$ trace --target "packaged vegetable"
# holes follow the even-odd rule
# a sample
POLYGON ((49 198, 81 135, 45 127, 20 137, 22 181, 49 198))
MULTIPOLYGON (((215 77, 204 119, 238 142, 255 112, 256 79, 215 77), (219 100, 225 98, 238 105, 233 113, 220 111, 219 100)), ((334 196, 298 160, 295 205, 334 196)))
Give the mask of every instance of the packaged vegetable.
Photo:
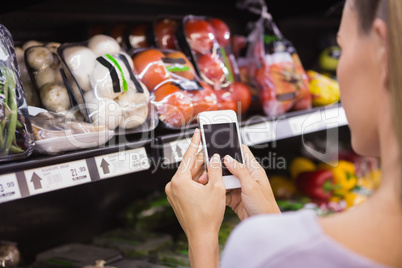
POLYGON ((249 75, 255 85, 255 87, 259 89, 261 102, 265 113, 269 116, 274 116, 282 114, 290 110, 301 110, 311 108, 311 96, 309 90, 308 78, 301 63, 295 48, 290 41, 286 39, 279 30, 268 11, 266 5, 262 4, 261 18, 254 24, 254 29, 248 36, 249 43, 247 51, 247 60, 249 75))
POLYGON ((218 110, 230 109, 241 114, 246 112, 249 108, 251 103, 251 93, 249 87, 241 82, 238 73, 233 70, 238 70, 236 61, 231 52, 230 41, 230 32, 228 27, 225 22, 217 18, 202 16, 186 15, 181 21, 176 32, 177 43, 181 51, 185 53, 193 63, 200 78, 214 89, 218 98, 218 110))
POLYGON ((0 25, 0 162, 7 161, 11 161, 28 157, 32 153, 34 146, 34 141, 26 102, 22 85, 20 73, 14 48, 14 44, 10 32, 2 25, 0 25))
POLYGON ((333 104, 339 102, 340 98, 340 91, 338 82, 328 77, 311 70, 309 70, 308 75, 310 82, 310 91, 312 98, 312 103, 314 107, 323 106, 333 104))
POLYGON ((158 16, 153 23, 153 33, 156 47, 162 49, 166 49, 179 50, 179 49, 175 33, 176 33, 178 27, 180 22, 180 17, 170 16, 158 16))
POLYGON ((187 126, 193 123, 199 113, 203 111, 211 111, 217 109, 217 97, 214 91, 205 83, 201 81, 194 70, 193 66, 186 56, 181 52, 173 50, 153 49, 139 49, 131 52, 134 65, 134 70, 138 75, 140 81, 146 85, 151 93, 151 100, 157 110, 160 120, 169 128, 179 128, 187 126))
POLYGON ((64 64, 63 66, 67 79, 67 89, 71 91, 80 107, 80 111, 88 122, 98 125, 103 125, 119 134, 124 133, 135 133, 147 131, 154 129, 158 122, 153 106, 150 101, 149 91, 145 85, 141 83, 133 72, 133 66, 132 61, 128 54, 122 51, 120 46, 114 38, 104 35, 95 35, 85 42, 77 43, 66 43, 59 47, 58 52, 64 64))
POLYGON ((36 143, 35 150, 40 153, 52 155, 67 151, 82 149, 86 148, 97 147, 104 144, 112 138, 115 133, 102 125, 96 125, 72 119, 72 118, 62 114, 49 112, 42 112, 30 117, 36 143))

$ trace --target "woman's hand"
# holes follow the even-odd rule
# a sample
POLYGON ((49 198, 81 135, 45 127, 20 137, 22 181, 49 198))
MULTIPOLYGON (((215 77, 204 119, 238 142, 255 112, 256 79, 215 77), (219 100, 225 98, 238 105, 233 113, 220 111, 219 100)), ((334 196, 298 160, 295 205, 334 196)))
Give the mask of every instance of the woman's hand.
POLYGON ((167 185, 165 189, 169 203, 170 203, 189 241, 189 251, 191 267, 218 267, 219 263, 219 254, 218 235, 225 211, 225 195, 226 191, 222 178, 222 169, 220 155, 214 155, 208 167, 208 181, 207 183, 206 173, 200 175, 201 155, 197 153, 200 143, 201 136, 199 130, 196 129, 190 145, 184 156, 176 173, 167 185))
POLYGON ((247 146, 243 145, 242 147, 245 160, 245 166, 229 156, 225 156, 224 161, 225 165, 233 175, 235 175, 239 180, 241 184, 241 189, 237 189, 230 191, 227 195, 226 201, 227 205, 231 207, 241 220, 243 220, 254 215, 270 213, 280 213, 280 211, 274 196, 267 176, 264 170, 255 158, 247 146))

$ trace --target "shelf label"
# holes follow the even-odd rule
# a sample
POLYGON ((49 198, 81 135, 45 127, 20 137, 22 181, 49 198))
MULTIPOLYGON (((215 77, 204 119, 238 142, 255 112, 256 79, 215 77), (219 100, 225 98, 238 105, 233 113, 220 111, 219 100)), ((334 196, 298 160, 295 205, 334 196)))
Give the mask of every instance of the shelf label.
POLYGON ((16 176, 13 172, 12 174, 9 174, 0 176, 0 203, 1 203, 21 198, 21 193, 18 184, 16 176))
POLYGON ((248 146, 254 145, 261 144, 272 141, 275 139, 273 131, 271 131, 271 127, 270 122, 263 122, 265 123, 260 123, 241 128, 242 143, 246 144, 248 146))
POLYGON ((69 162, 61 164, 43 167, 35 169, 28 170, 24 172, 30 194, 32 195, 55 190, 64 188, 84 183, 91 182, 89 171, 85 160, 80 160, 78 161, 69 162))
POLYGON ((122 175, 133 173, 149 169, 150 167, 150 162, 147 155, 145 148, 141 147, 136 149, 123 151, 106 155, 95 157, 95 160, 99 175, 100 179, 104 179, 117 176, 122 175))
POLYGON ((320 111, 317 111, 317 112, 310 114, 293 117, 289 118, 288 121, 290 126, 291 132, 294 136, 301 135, 318 131, 323 130, 327 128, 325 120, 325 118, 323 119, 320 111))
MULTIPOLYGON (((164 164, 168 165, 176 163, 181 161, 182 160, 185 153, 189 147, 191 142, 191 138, 187 138, 189 139, 183 139, 171 142, 164 145, 164 164)), ((202 149, 202 144, 199 145, 198 152, 202 149)))

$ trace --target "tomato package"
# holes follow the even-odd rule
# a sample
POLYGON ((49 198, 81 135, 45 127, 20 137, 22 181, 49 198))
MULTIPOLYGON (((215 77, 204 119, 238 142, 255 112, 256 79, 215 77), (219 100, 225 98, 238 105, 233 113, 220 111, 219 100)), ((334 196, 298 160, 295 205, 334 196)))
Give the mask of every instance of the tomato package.
POLYGON ((28 157, 32 152, 34 148, 34 141, 31 124, 28 112, 27 105, 24 94, 21 77, 14 48, 14 43, 10 32, 2 25, 0 25, 0 162, 11 161, 28 157))
POLYGON ((229 28, 225 22, 217 18, 201 16, 187 15, 181 21, 176 32, 177 42, 180 49, 191 59, 200 78, 214 89, 218 97, 218 110, 229 109, 239 113, 245 113, 249 108, 251 101, 251 95, 249 87, 239 81, 237 64, 231 52, 230 32, 229 28))
POLYGON ((265 11, 261 17, 255 24, 254 30, 248 35, 248 40, 251 40, 247 49, 247 64, 248 74, 252 81, 259 90, 261 102, 265 113, 269 116, 273 116, 282 114, 290 110, 301 110, 311 108, 311 96, 309 90, 309 84, 308 77, 302 65, 295 48, 281 33, 269 13, 265 11))
POLYGON ((156 17, 153 23, 153 30, 154 42, 156 47, 162 49, 166 49, 179 50, 178 42, 176 36, 176 32, 178 28, 180 22, 182 18, 181 16, 163 15, 159 15, 161 16, 156 17))
POLYGON ((139 81, 133 71, 133 64, 130 56, 126 53, 122 51, 120 46, 114 38, 104 35, 95 35, 85 42, 77 43, 65 43, 58 48, 58 53, 62 60, 64 72, 66 75, 65 83, 67 87, 73 94, 80 110, 87 121, 96 125, 104 125, 111 130, 115 130, 116 134, 135 133, 151 130, 156 127, 158 120, 154 111, 154 107, 150 102, 150 95, 147 87, 139 81))
POLYGON ((199 112, 217 110, 217 96, 211 87, 206 83, 201 81, 197 75, 192 64, 188 59, 185 54, 179 51, 166 49, 154 49, 152 48, 135 50, 131 53, 134 65, 134 69, 138 76, 141 82, 145 84, 151 93, 151 98, 158 112, 159 118, 168 128, 180 128, 191 125, 195 121, 199 112))

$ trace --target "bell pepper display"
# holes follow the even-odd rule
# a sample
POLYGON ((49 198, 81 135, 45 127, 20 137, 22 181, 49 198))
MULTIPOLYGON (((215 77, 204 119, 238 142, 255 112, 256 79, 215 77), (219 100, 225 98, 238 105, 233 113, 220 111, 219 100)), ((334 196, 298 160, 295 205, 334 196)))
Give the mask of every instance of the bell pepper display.
POLYGON ((296 187, 293 181, 283 176, 279 176, 277 175, 275 176, 270 176, 269 180, 273 192, 276 199, 289 199, 293 197, 295 195, 296 191, 296 187))
POLYGON ((344 196, 356 186, 358 181, 356 174, 355 165, 351 162, 343 160, 340 160, 336 166, 334 167, 328 164, 323 164, 319 165, 318 169, 328 170, 332 172, 334 180, 335 185, 338 185, 339 187, 333 194, 342 197, 344 196))
POLYGON ((293 180, 296 179, 299 174, 303 172, 307 172, 316 170, 316 166, 314 162, 311 160, 307 158, 303 157, 297 157, 293 159, 290 165, 289 170, 291 177, 293 180))
POLYGON ((333 192, 340 187, 334 184, 334 176, 332 172, 328 170, 315 170, 317 171, 306 172, 300 173, 296 180, 296 184, 300 190, 314 201, 318 203, 328 202, 333 195, 333 192))

